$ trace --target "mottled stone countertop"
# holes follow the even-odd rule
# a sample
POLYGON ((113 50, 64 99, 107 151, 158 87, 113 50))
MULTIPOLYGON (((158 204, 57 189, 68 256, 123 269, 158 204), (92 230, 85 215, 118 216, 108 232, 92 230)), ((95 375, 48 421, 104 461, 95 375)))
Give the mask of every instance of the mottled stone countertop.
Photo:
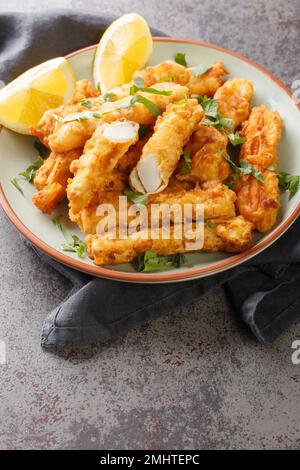
MULTIPOLYGON (((222 290, 216 289, 182 310, 178 310, 106 345, 64 350, 59 353, 44 352, 39 345, 41 327, 46 313, 65 297, 69 287, 59 274, 41 264, 33 253, 21 242, 17 233, 0 210, 0 280, 0 338, 7 344, 7 365, 0 365, 0 448, 130 449, 261 448, 300 448, 299 411, 300 367, 291 364, 292 341, 300 337, 300 324, 295 326, 272 345, 265 346, 258 344, 232 312, 222 290)), ((121 14, 132 11, 141 12, 152 25, 171 35, 212 42, 246 55, 274 73, 289 87, 294 79, 300 79, 300 15, 299 0, 255 0, 251 2, 231 0, 200 0, 139 1, 135 0, 51 0, 51 7, 81 8, 99 12, 121 14)), ((0 1, 0 11, 48 9, 49 0, 0 1)))

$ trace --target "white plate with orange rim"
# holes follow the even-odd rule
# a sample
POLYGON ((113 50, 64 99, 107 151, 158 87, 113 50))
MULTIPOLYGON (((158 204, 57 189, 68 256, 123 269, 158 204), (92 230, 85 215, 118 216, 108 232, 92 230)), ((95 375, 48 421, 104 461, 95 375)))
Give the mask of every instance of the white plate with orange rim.
MULTIPOLYGON (((269 246, 285 232, 296 219, 300 212, 300 190, 290 201, 287 194, 283 194, 281 198, 282 205, 275 228, 264 235, 255 235, 252 247, 241 254, 233 255, 222 253, 198 253, 188 254, 186 266, 173 270, 151 273, 141 273, 136 271, 133 264, 96 267, 89 258, 78 258, 76 254, 62 251, 60 246, 64 241, 62 234, 53 223, 53 217, 41 213, 32 205, 31 198, 35 188, 27 182, 22 183, 23 195, 9 182, 26 168, 36 159, 37 153, 33 146, 34 138, 16 134, 2 127, 0 134, 0 201, 7 216, 19 231, 31 242, 44 252, 61 263, 81 271, 97 276, 121 281, 158 283, 182 281, 204 277, 229 269, 242 263, 256 255, 269 246)), ((211 44, 173 38, 154 38, 154 46, 150 66, 172 58, 177 51, 186 53, 189 66, 213 63, 219 60, 223 61, 231 76, 247 78, 253 81, 255 94, 254 105, 263 104, 278 111, 282 118, 285 126, 279 150, 281 160, 279 170, 300 175, 300 160, 298 154, 300 146, 300 106, 296 105, 288 89, 275 77, 261 67, 248 59, 230 51, 211 44)), ((67 55, 77 79, 87 78, 92 80, 92 65, 96 44, 67 55)), ((63 202, 54 215, 60 215, 67 230, 83 239, 83 235, 75 225, 69 221, 67 214, 67 204, 63 202)))

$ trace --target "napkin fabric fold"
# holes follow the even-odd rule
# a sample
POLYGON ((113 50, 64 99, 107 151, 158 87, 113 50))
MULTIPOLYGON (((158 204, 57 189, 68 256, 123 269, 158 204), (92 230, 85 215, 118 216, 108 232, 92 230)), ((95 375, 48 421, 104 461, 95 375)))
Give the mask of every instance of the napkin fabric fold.
MULTIPOLYGON (((48 315, 43 328, 41 342, 44 347, 60 347, 72 344, 84 344, 101 341, 106 341, 117 336, 126 334, 130 329, 197 299, 210 288, 222 285, 237 314, 244 320, 259 341, 266 342, 272 341, 293 322, 299 318, 300 306, 300 245, 299 236, 300 222, 298 219, 286 234, 262 253, 243 265, 206 278, 175 284, 131 284, 97 278, 81 273, 58 263, 30 245, 45 264, 49 264, 71 282, 73 286, 67 298, 48 315)), ((28 68, 54 57, 64 55, 75 50, 98 42, 101 35, 115 17, 65 10, 49 10, 45 13, 10 13, 0 14, 0 80, 7 83, 28 68)), ((165 35, 152 28, 153 35, 165 35)))

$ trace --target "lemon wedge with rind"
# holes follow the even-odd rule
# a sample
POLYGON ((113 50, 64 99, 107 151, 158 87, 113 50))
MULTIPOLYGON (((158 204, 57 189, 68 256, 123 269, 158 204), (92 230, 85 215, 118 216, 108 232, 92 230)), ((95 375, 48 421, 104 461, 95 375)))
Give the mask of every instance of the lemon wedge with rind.
POLYGON ((144 67, 148 62, 151 56, 153 48, 153 44, 151 32, 147 23, 143 17, 135 13, 130 13, 119 18, 110 25, 103 35, 100 41, 95 54, 93 69, 93 77, 96 86, 100 85, 101 92, 105 93, 111 89, 131 81, 134 72, 144 67))
POLYGON ((75 91, 76 81, 74 73, 68 61, 64 57, 59 57, 48 61, 28 70, 2 89, 0 91, 0 124, 16 132, 23 134, 30 134, 30 128, 35 127, 46 110, 54 108, 71 101, 75 91))

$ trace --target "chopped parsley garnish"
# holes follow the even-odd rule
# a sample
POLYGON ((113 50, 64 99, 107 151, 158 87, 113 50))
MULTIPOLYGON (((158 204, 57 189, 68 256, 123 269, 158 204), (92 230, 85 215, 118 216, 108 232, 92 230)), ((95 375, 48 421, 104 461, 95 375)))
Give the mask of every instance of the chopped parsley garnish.
POLYGON ((139 76, 135 76, 134 81, 133 79, 133 83, 136 87, 140 88, 143 88, 145 86, 143 78, 139 76))
POLYGON ((218 112, 218 100, 209 98, 206 96, 202 97, 197 95, 196 98, 201 105, 204 111, 205 115, 208 119, 205 119, 202 123, 205 125, 211 125, 220 130, 225 130, 232 131, 233 127, 233 122, 231 119, 225 118, 218 112))
POLYGON ((20 177, 21 176, 29 182, 32 183, 36 174, 36 170, 40 168, 43 164, 44 163, 44 159, 40 156, 38 156, 34 163, 27 167, 27 169, 23 172, 19 173, 20 177))
POLYGON ((222 153, 224 158, 230 165, 234 173, 235 179, 239 179, 241 174, 245 175, 250 174, 252 174, 256 179, 262 183, 264 183, 264 178, 262 173, 254 168, 248 161, 244 160, 240 161, 240 166, 237 165, 231 160, 229 155, 221 149, 220 150, 222 153))
POLYGON ((198 77, 196 76, 200 76, 207 72, 208 70, 212 68, 212 65, 207 66, 203 65, 199 65, 201 66, 197 66, 192 72, 193 76, 198 77))
POLYGON ((231 144, 235 146, 240 144, 244 143, 246 139, 243 136, 242 138, 238 132, 230 132, 229 134, 228 132, 228 137, 231 144))
POLYGON ((176 105, 183 106, 187 104, 187 100, 185 99, 175 102, 176 105))
POLYGON ((209 228, 213 228, 214 226, 214 225, 210 219, 204 218, 204 222, 209 228))
POLYGON ((56 227, 60 230, 64 237, 66 241, 66 243, 62 243, 60 246, 63 251, 75 252, 76 253, 78 257, 83 258, 86 254, 86 245, 78 236, 74 235, 71 236, 72 240, 68 240, 68 235, 62 224, 61 219, 59 216, 54 218, 53 217, 52 221, 56 227))
POLYGON ((124 190, 124 195, 133 202, 138 205, 146 205, 148 201, 148 197, 147 194, 143 194, 132 192, 129 188, 124 190))
POLYGON ((178 52, 175 55, 174 53, 174 58, 175 62, 183 66, 187 67, 186 57, 186 53, 178 52))
POLYGON ((150 131, 151 130, 151 126, 145 124, 141 124, 140 123, 138 132, 139 136, 139 139, 143 139, 150 131))
POLYGON ((18 178, 14 178, 10 180, 10 181, 20 193, 24 196, 24 193, 22 188, 20 187, 18 178))
POLYGON ((159 82, 174 82, 176 76, 174 75, 176 74, 171 74, 167 76, 161 78, 159 82))
POLYGON ((62 121, 68 123, 66 122, 80 121, 84 121, 88 120, 92 118, 99 119, 101 118, 101 113, 97 112, 88 111, 84 111, 82 112, 74 113, 62 118, 62 121))
POLYGON ((76 253, 78 257, 83 258, 86 254, 86 245, 78 236, 74 235, 72 235, 72 241, 71 243, 67 243, 61 244, 61 249, 64 251, 74 252, 76 253))
POLYGON ((116 100, 117 96, 115 93, 111 92, 108 92, 103 95, 103 101, 106 102, 111 102, 115 100, 116 100))
POLYGON ((184 175, 190 174, 192 170, 191 163, 191 157, 189 152, 185 151, 182 156, 184 161, 181 172, 182 172, 183 176, 184 175))
POLYGON ((35 162, 28 166, 23 172, 19 173, 20 178, 16 177, 10 180, 10 181, 23 196, 24 196, 24 192, 19 183, 20 179, 24 179, 30 183, 32 183, 34 179, 36 172, 37 169, 41 167, 41 166, 44 162, 44 160, 41 156, 37 156, 39 157, 35 160, 35 162))
POLYGON ((90 109, 91 107, 92 109, 94 105, 92 101, 88 99, 86 100, 85 100, 80 103, 81 105, 82 106, 83 106, 90 109))
POLYGON ((136 77, 135 77, 133 85, 130 88, 130 95, 134 95, 139 91, 146 92, 152 94, 168 96, 172 95, 172 91, 164 91, 156 90, 155 88, 147 87, 144 86, 144 82, 142 78, 138 76, 136 77))
POLYGON ((144 104, 147 108, 150 113, 155 117, 158 117, 161 113, 162 115, 162 110, 154 103, 150 100, 141 95, 134 95, 130 101, 130 105, 132 105, 138 102, 144 104))
POLYGON ((42 158, 44 158, 48 155, 49 151, 47 147, 42 144, 39 140, 35 140, 34 143, 34 147, 42 158))
POLYGON ((138 257, 138 272, 151 272, 170 269, 171 268, 179 268, 186 263, 186 257, 182 254, 177 254, 164 257, 165 256, 159 256, 153 251, 148 250, 142 255, 138 257))
POLYGON ((227 187, 231 189, 235 186, 235 182, 233 181, 229 181, 224 183, 227 187))
POLYGON ((300 176, 296 175, 292 175, 286 172, 280 172, 278 175, 279 181, 279 185, 281 189, 289 192, 289 199, 290 199, 296 194, 299 189, 300 176))
POLYGON ((267 169, 271 171, 276 171, 277 169, 277 165, 274 164, 267 167, 267 169))

